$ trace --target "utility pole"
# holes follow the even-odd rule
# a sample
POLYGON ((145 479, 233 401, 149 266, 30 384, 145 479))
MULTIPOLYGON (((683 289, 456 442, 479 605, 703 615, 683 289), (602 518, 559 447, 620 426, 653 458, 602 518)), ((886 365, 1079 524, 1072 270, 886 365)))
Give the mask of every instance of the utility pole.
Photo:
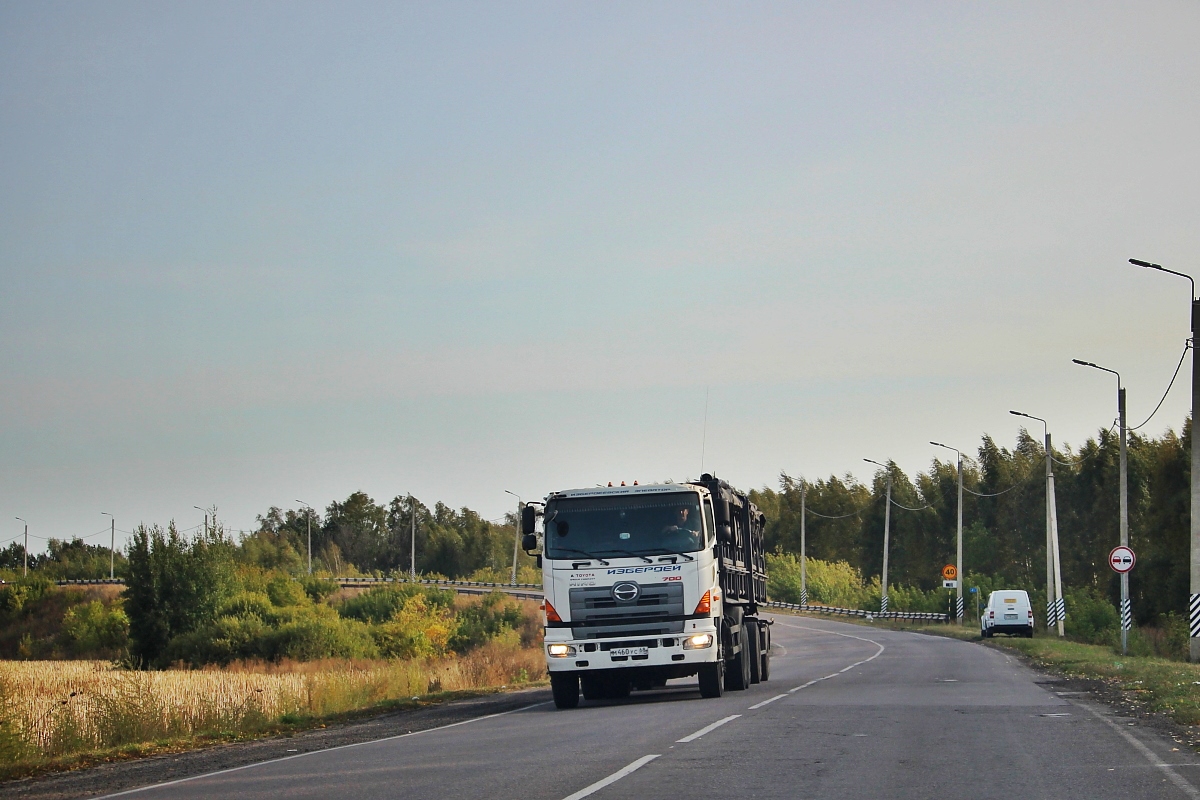
POLYGON ((409 496, 410 504, 411 549, 410 550, 410 579, 415 580, 416 573, 415 570, 415 543, 416 517, 415 500, 410 492, 409 496))
POLYGON ((194 506, 195 509, 204 512, 204 527, 205 537, 208 537, 209 530, 208 519, 208 514, 206 510, 196 506, 194 506))
POLYGON ((888 585, 887 581, 890 531, 890 515, 892 480, 892 470, 889 466, 873 460, 864 458, 864 461, 875 464, 884 468, 886 473, 885 512, 882 571, 881 582, 881 603, 880 614, 886 614, 888 610, 888 585))
POLYGON ((24 522, 24 538, 23 555, 24 559, 23 576, 27 576, 28 568, 28 523, 23 518, 15 517, 16 520, 24 522))
POLYGON ((520 496, 515 493, 508 490, 503 490, 507 493, 517 498, 518 502, 518 508, 515 526, 516 529, 515 536, 511 576, 510 581, 510 585, 516 586, 519 547, 521 536, 522 519, 524 504, 520 496))
POLYGON ((110 516, 111 527, 110 528, 110 581, 115 580, 115 517, 111 514, 107 512, 100 512, 104 515, 110 516))
MULTIPOLYGON (((1122 384, 1120 373, 1090 362, 1074 359, 1074 363, 1111 373, 1117 377, 1118 387, 1118 403, 1120 435, 1119 462, 1119 519, 1120 545, 1129 547, 1128 518, 1127 441, 1126 392, 1122 384)), ((1121 599, 1121 635, 1122 653, 1127 654, 1127 634, 1132 625, 1131 604, 1129 594, 1129 576, 1127 571, 1120 574, 1121 599)))
POLYGON ((956 560, 957 580, 956 613, 959 624, 964 625, 965 605, 963 594, 963 584, 965 577, 963 570, 963 461, 962 452, 955 448, 936 442, 931 441, 929 444, 954 451, 957 455, 957 553, 956 560))
POLYGON ((1052 441, 1046 420, 1018 411, 1010 411, 1011 414, 1043 422, 1046 465, 1046 626, 1048 633, 1057 621, 1058 636, 1065 636, 1063 621, 1065 614, 1065 603, 1062 596, 1060 559, 1058 549, 1057 522, 1053 468, 1052 441))
POLYGON ((801 509, 801 532, 800 547, 801 569, 801 605, 807 606, 808 602, 808 597, 806 579, 806 488, 805 481, 801 478, 800 485, 801 509))
POLYGON ((1200 446, 1196 445, 1197 431, 1196 408, 1200 399, 1200 370, 1195 353, 1198 334, 1200 330, 1200 299, 1196 298, 1195 281, 1191 276, 1165 268, 1159 265, 1135 259, 1129 259, 1130 263, 1142 267, 1150 268, 1188 279, 1191 285, 1191 344, 1193 352, 1191 420, 1192 432, 1190 493, 1190 572, 1189 615, 1189 655, 1192 662, 1200 661, 1200 446))

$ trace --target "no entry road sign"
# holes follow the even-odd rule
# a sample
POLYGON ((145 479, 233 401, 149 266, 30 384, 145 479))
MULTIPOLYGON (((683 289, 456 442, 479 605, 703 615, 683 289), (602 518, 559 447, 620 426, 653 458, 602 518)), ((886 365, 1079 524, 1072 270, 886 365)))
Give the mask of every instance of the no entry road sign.
POLYGON ((1110 565, 1115 572, 1123 574, 1132 570, 1136 562, 1136 558, 1134 553, 1128 546, 1118 546, 1111 551, 1109 558, 1110 565))

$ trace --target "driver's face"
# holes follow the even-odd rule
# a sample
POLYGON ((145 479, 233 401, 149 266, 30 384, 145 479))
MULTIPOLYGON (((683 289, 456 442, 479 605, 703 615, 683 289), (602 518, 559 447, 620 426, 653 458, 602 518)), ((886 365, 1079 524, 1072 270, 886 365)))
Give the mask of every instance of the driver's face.
POLYGON ((689 509, 686 507, 681 507, 677 509, 677 520, 681 523, 686 522, 688 518, 689 513, 689 509))

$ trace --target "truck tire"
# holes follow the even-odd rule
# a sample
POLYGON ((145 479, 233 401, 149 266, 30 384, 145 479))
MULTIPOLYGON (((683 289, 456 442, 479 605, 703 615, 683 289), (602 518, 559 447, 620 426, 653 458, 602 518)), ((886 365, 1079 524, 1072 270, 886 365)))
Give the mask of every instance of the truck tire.
POLYGON ((724 691, 724 661, 719 659, 715 662, 702 664, 699 669, 699 688, 702 698, 718 698, 722 696, 724 691))
POLYGON ((743 630, 747 633, 746 640, 748 661, 750 669, 750 684, 761 683, 761 653, 760 632, 758 620, 752 618, 743 620, 743 630))
POLYGON ((743 625, 740 636, 741 642, 740 651, 728 663, 725 670, 725 689, 734 691, 747 689, 750 684, 750 673, 749 652, 746 633, 747 628, 743 625))
POLYGON ((763 682, 768 682, 770 674, 771 642, 770 626, 766 625, 761 628, 762 634, 762 649, 760 675, 763 682))
POLYGON ((559 709, 568 709, 577 708, 579 701, 579 679, 576 673, 550 673, 551 688, 555 706, 559 709))
POLYGON ((585 673, 580 676, 580 682, 583 698, 590 701, 598 700, 604 697, 602 682, 595 675, 585 673))

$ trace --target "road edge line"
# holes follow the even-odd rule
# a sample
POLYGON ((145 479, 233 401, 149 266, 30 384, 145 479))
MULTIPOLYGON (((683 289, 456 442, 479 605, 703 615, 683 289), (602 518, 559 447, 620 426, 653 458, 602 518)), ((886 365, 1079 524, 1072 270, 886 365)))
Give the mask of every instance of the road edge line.
POLYGON ((676 741, 676 743, 687 743, 695 740, 723 725, 741 717, 741 714, 734 714, 712 723, 687 736, 676 741))

